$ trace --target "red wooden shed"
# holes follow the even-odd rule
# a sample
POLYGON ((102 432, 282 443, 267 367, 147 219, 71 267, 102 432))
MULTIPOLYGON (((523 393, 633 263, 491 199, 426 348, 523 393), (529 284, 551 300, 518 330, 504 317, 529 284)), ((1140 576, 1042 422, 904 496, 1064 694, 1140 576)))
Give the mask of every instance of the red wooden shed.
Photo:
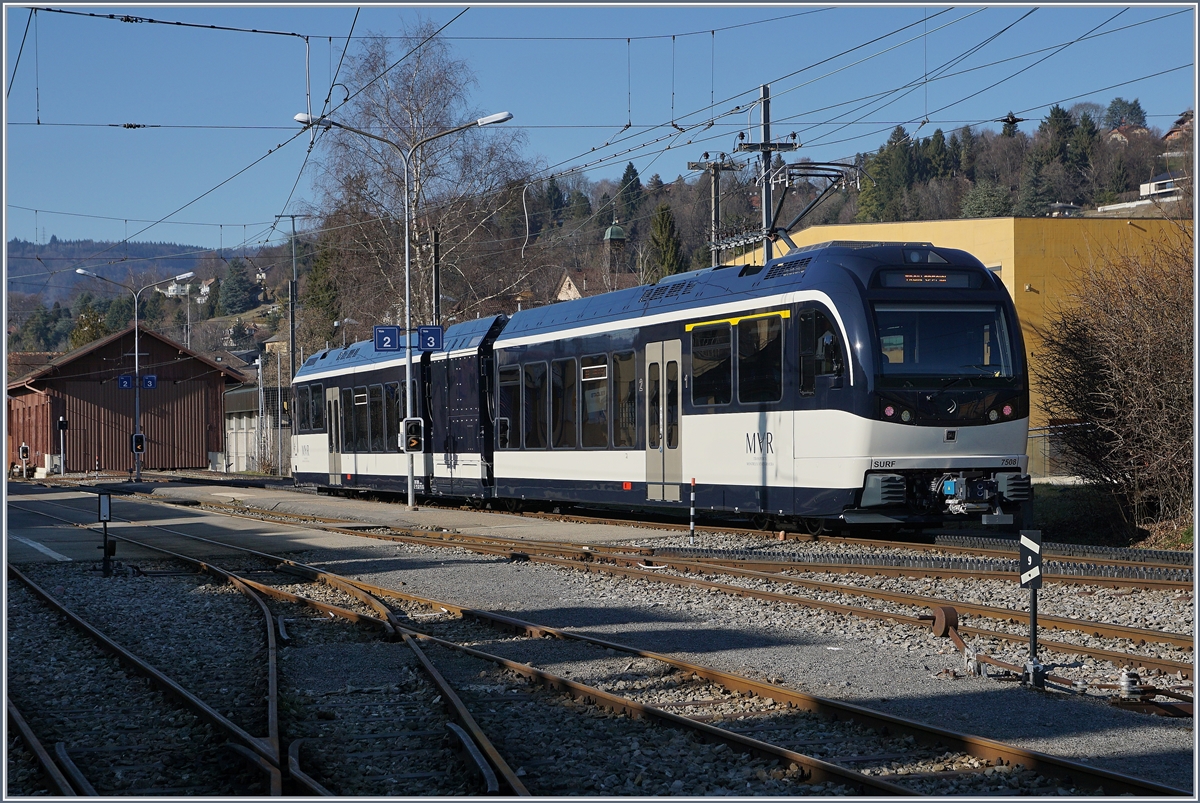
POLYGON ((224 391, 248 381, 240 372, 197 353, 160 334, 140 327, 138 336, 140 381, 134 375, 135 330, 131 327, 56 358, 48 364, 7 384, 9 466, 20 465, 19 448, 23 443, 30 447, 29 466, 47 466, 60 451, 59 418, 66 418, 64 471, 128 471, 134 464, 129 438, 134 431, 135 391, 130 385, 139 385, 142 430, 147 442, 143 470, 223 467, 224 437, 224 391))

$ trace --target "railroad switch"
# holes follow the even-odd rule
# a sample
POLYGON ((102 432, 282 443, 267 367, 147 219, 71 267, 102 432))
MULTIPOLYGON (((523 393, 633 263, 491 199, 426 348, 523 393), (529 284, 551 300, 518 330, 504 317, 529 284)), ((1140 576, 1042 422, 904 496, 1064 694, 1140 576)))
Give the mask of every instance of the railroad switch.
POLYGON ((1044 690, 1047 674, 1046 669, 1036 658, 1032 658, 1025 665, 1021 678, 1021 683, 1035 689, 1044 690))

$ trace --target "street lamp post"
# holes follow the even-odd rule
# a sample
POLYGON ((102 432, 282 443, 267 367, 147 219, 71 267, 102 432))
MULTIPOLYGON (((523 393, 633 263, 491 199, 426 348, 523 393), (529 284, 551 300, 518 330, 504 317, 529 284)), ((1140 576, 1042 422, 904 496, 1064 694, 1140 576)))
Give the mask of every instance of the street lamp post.
MULTIPOLYGON (((176 282, 192 278, 195 273, 190 271, 170 278, 153 282, 135 290, 131 287, 82 268, 77 268, 76 273, 104 281, 127 290, 134 296, 134 333, 135 339, 134 346, 135 370, 134 379, 135 401, 135 435, 141 435, 140 420, 140 389, 141 385, 140 368, 140 347, 138 309, 141 293, 145 290, 160 284, 171 281, 176 282)), ((141 482, 141 453, 135 452, 135 463, 136 481, 141 482)))
MULTIPOLYGON (((409 199, 410 163, 413 155, 421 146, 433 140, 477 126, 481 127, 505 122, 513 118, 510 112, 500 112, 426 137, 413 144, 407 153, 397 143, 366 131, 337 122, 326 117, 316 117, 302 112, 293 118, 307 128, 312 126, 335 127, 384 143, 394 148, 401 158, 404 169, 405 274, 406 384, 406 418, 413 418, 412 343, 410 275, 411 271, 410 236, 410 222, 412 211, 409 199)), ((408 509, 415 509, 414 482, 414 455, 408 453, 408 509)))

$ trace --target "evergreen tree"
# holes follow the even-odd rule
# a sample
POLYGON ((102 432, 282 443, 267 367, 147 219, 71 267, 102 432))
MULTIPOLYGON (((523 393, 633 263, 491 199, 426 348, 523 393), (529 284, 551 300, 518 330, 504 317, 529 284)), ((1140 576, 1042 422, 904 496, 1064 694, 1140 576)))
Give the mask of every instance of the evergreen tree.
POLYGON ((911 185, 914 175, 914 166, 908 136, 903 126, 896 126, 886 145, 869 162, 866 169, 873 181, 865 182, 860 193, 857 219, 861 222, 893 222, 905 219, 904 196, 911 185))
POLYGON ((655 255, 656 272, 659 278, 678 273, 684 270, 686 262, 681 240, 677 232, 673 213, 670 206, 664 203, 657 207, 654 214, 650 236, 650 243, 655 255))
POLYGON ((109 332, 115 332, 123 330, 133 323, 133 300, 131 296, 122 296, 112 300, 108 305, 105 317, 105 325, 109 332))
POLYGON ((572 190, 567 199, 567 208, 566 213, 569 218, 574 221, 584 220, 591 216, 592 212, 592 208, 590 200, 586 194, 579 190, 572 190))
POLYGON ((631 226, 634 222, 636 214, 643 201, 644 191, 637 171, 632 162, 629 162, 621 178, 621 184, 617 195, 618 215, 631 226))
POLYGON ((69 337, 69 348, 73 350, 83 346, 109 334, 105 321, 105 316, 92 307, 88 301, 84 301, 79 306, 79 310, 76 316, 74 327, 69 337))
POLYGON ((964 177, 971 181, 975 180, 975 162, 978 146, 978 138, 974 135, 970 126, 965 126, 960 130, 961 140, 959 155, 959 169, 964 177))
POLYGON ((1076 125, 1067 111, 1060 106, 1056 104, 1050 110, 1048 115, 1039 126, 1039 132, 1044 138, 1043 144, 1045 156, 1048 162, 1057 160, 1067 164, 1069 144, 1073 136, 1076 125))
POLYGON ((245 265, 240 258, 234 258, 229 264, 225 279, 221 283, 222 287, 220 295, 219 310, 221 315, 236 315, 248 310, 253 306, 252 287, 250 283, 245 265))
POLYGON ((1104 126, 1109 130, 1116 128, 1123 124, 1139 126, 1146 126, 1146 115, 1139 102, 1136 98, 1131 102, 1117 96, 1109 105, 1104 116, 1104 126))
POLYGON ((318 250, 306 279, 302 298, 305 315, 322 340, 333 340, 333 322, 341 318, 339 293, 336 282, 335 269, 336 252, 333 248, 325 247, 318 250))
MULTIPOLYGON (((1018 124, 1015 122, 1005 122, 1002 127, 1001 136, 1008 137, 1015 137, 1018 131, 1018 124)), ((1008 116, 1007 117, 1011 119, 1016 117, 1010 109, 1008 116)))
POLYGON ((1012 214, 1012 203, 1008 190, 985 180, 980 180, 966 195, 962 204, 961 217, 966 218, 1004 217, 1012 214))
POLYGON ((547 182, 543 199, 543 203, 545 207, 545 228, 551 228, 561 224, 566 203, 563 193, 553 176, 547 182))
POLYGON ((1037 217, 1045 214, 1047 205, 1051 202, 1046 181, 1042 174, 1046 162, 1043 156, 1036 151, 1031 151, 1022 172, 1017 202, 1014 208, 1014 215, 1022 217, 1037 217))
POLYGON ((934 131, 933 135, 922 143, 922 155, 928 178, 944 178, 950 176, 952 158, 943 131, 939 128, 934 131))
POLYGON ((1081 172, 1089 167, 1099 139, 1099 132, 1092 117, 1088 112, 1082 113, 1069 142, 1067 163, 1069 167, 1077 172, 1081 172))

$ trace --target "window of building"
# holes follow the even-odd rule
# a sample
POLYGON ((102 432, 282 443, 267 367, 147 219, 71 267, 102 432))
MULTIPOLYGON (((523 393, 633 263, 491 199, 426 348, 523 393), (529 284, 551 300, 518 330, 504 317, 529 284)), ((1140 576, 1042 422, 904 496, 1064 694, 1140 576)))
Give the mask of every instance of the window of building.
POLYGON ((738 322, 738 396, 741 403, 755 403, 780 401, 782 394, 782 370, 783 360, 781 316, 769 316, 744 319, 738 322))
POLYGON ((497 449, 519 449, 522 443, 520 421, 521 399, 521 371, 518 365, 499 368, 499 378, 498 407, 496 420, 497 434, 497 449))
POLYGON ((545 362, 524 364, 523 376, 524 380, 523 391, 523 421, 524 445, 526 449, 543 449, 547 447, 548 439, 547 390, 547 367, 545 362))
POLYGON ((698 326, 692 329, 691 336, 692 386, 692 400, 694 405, 703 406, 728 404, 732 398, 732 344, 730 326, 726 323, 698 326))
POLYGON ((582 401, 582 446, 586 448, 604 448, 608 446, 609 433, 608 398, 608 355, 585 356, 581 359, 582 401))
POLYGON ((576 361, 573 358, 551 362, 551 422, 553 437, 553 447, 558 448, 576 448, 578 440, 578 417, 577 376, 576 361))
POLYGON ((637 389, 637 379, 635 369, 635 356, 633 352, 623 352, 612 354, 613 382, 612 404, 613 410, 613 444, 615 448, 634 448, 636 444, 637 389))

